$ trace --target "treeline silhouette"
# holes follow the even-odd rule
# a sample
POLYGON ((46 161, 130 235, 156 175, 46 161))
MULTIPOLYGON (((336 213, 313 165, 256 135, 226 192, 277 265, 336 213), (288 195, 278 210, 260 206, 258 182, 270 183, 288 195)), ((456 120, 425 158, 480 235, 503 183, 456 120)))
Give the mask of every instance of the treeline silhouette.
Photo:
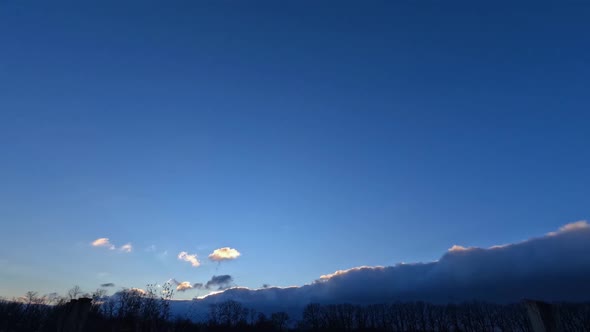
MULTIPOLYGON (((174 291, 168 284, 161 288, 149 284, 146 290, 126 289, 108 297, 103 289, 90 294, 81 294, 79 287, 74 287, 65 297, 41 296, 34 292, 28 292, 24 297, 10 300, 0 300, 0 332, 37 331, 56 331, 60 332, 97 331, 125 332, 138 331, 158 332, 205 331, 369 331, 409 331, 466 332, 495 331, 534 332, 524 303, 504 305, 480 302, 469 302, 458 304, 434 304, 422 302, 413 302, 367 305, 338 304, 324 305, 313 303, 306 305, 299 318, 294 319, 285 312, 276 312, 268 315, 246 307, 238 302, 231 300, 211 305, 206 316, 201 321, 193 321, 190 312, 186 315, 173 317, 170 310, 170 302, 174 291)), ((561 331, 571 331, 590 332, 590 303, 562 303, 552 305, 559 318, 561 331)))

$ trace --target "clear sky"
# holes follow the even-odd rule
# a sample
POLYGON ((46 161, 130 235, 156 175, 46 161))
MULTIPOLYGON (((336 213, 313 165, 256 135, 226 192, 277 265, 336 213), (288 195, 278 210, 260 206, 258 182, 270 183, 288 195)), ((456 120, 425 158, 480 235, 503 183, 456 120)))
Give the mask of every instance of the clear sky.
MULTIPOLYGON (((518 241, 556 229, 562 224, 590 217, 590 5, 583 1, 525 4, 424 1, 167 1, 2 1, 0 8, 0 296, 17 296, 28 290, 62 293, 76 283, 88 291, 111 281, 119 287, 139 287, 171 279, 205 282, 215 275, 230 274, 237 286, 300 285, 337 270, 358 266, 437 260, 453 244, 485 246, 518 241), (233 247, 242 254, 237 260, 215 263, 206 259, 214 248, 233 247), (176 258, 183 251, 199 256, 199 268, 176 258), (97 238, 109 238, 117 250, 90 246, 97 238), (118 249, 130 242, 131 253, 118 249)), ((179 298, 206 293, 199 290, 179 298)))

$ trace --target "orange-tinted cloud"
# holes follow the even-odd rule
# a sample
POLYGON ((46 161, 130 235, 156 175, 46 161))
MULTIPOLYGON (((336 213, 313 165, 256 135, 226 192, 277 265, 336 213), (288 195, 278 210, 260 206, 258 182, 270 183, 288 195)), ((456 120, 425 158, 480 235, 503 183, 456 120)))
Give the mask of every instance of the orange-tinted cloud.
POLYGON ((116 247, 112 244, 110 242, 108 238, 98 238, 91 243, 92 246, 97 247, 106 247, 110 249, 110 250, 114 250, 115 248, 116 247))

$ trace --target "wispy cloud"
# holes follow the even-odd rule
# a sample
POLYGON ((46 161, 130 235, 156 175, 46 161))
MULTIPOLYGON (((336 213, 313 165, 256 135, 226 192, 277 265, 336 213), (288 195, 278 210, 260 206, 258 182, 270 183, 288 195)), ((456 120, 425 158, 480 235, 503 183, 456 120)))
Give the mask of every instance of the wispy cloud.
POLYGON ((192 266, 194 267, 198 267, 200 266, 200 262, 196 254, 188 254, 187 252, 183 251, 178 254, 178 259, 181 260, 191 263, 192 266))
POLYGON ((164 260, 168 255, 168 251, 166 250, 165 250, 161 252, 157 254, 156 253, 156 258, 160 260, 164 260))
MULTIPOLYGON (((94 247, 105 247, 111 250, 113 250, 117 249, 117 248, 114 244, 110 242, 109 238, 99 238, 90 243, 94 247)), ((118 248, 122 253, 123 252, 128 253, 132 251, 133 247, 131 243, 128 243, 124 245, 118 248)))
POLYGON ((214 250, 208 257, 209 259, 213 261, 217 261, 232 260, 237 259, 241 254, 238 250, 228 247, 225 247, 214 250))
POLYGON ((114 250, 115 248, 116 247, 112 244, 110 242, 108 238, 98 238, 91 243, 92 246, 97 247, 106 247, 110 249, 110 250, 114 250))
POLYGON ((113 287, 116 285, 113 283, 104 283, 99 286, 105 288, 109 287, 113 287))
POLYGON ((128 243, 124 245, 119 248, 119 250, 120 250, 127 253, 131 252, 133 248, 131 244, 132 243, 128 243))

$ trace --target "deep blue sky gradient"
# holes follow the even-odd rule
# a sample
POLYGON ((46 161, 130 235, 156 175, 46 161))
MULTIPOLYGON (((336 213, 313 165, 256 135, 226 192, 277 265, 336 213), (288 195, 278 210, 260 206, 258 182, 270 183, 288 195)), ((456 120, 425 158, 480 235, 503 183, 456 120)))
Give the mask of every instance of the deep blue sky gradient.
POLYGON ((132 1, 4 1, 0 5, 0 295, 11 296, 30 290, 62 292, 76 282, 89 291, 105 281, 134 288, 173 278, 205 283, 213 274, 231 274, 239 286, 299 285, 336 270, 358 266, 435 260, 453 244, 486 246, 522 240, 551 231, 568 222, 588 218, 590 204, 590 5, 585 1, 523 4, 426 1, 291 1, 178 1, 172 2, 132 1), (176 259, 179 250, 198 254, 203 261, 213 249, 225 246, 235 247, 244 254, 237 261, 193 267, 176 259), (88 246, 97 237, 108 237, 119 246, 130 241, 135 250, 127 255, 88 246), (155 244, 156 253, 143 250, 155 244))

